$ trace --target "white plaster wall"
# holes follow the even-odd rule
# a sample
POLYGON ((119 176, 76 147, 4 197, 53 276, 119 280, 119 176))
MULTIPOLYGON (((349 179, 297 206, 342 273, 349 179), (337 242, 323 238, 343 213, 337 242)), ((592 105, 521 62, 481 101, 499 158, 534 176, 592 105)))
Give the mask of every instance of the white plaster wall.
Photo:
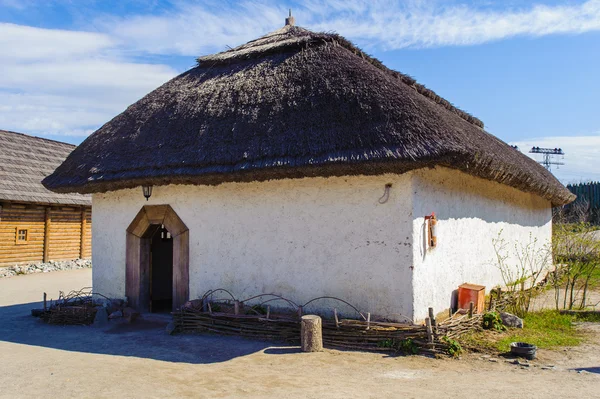
MULTIPOLYGON (((155 186, 150 201, 146 202, 140 188, 93 195, 93 279, 94 289, 109 296, 125 296, 125 230, 143 205, 170 204, 190 230, 190 298, 200 297, 209 289, 226 288, 242 299, 258 293, 277 293, 300 303, 319 296, 328 295, 340 297, 366 311, 400 320, 403 316, 412 317, 412 236, 411 173, 402 175, 362 176, 282 180, 257 183, 230 183, 217 186, 155 186), (388 203, 378 204, 386 183, 393 183, 388 203)), ((334 306, 322 303, 322 307, 334 306)))
MULTIPOLYGON (((525 193, 507 186, 474 177, 458 171, 438 167, 434 169, 423 169, 413 172, 413 187, 414 293, 415 320, 421 320, 427 317, 427 310, 431 305, 437 313, 449 308, 452 291, 465 282, 486 285, 486 291, 503 283, 501 274, 494 262, 495 254, 491 240, 502 230, 502 235, 513 247, 515 242, 526 244, 536 237, 540 245, 550 242, 552 229, 551 218, 551 204, 537 195, 525 193), (438 219, 437 228, 438 244, 434 249, 425 250, 424 216, 435 212, 438 219)), ((513 250, 508 263, 516 264, 513 250)))

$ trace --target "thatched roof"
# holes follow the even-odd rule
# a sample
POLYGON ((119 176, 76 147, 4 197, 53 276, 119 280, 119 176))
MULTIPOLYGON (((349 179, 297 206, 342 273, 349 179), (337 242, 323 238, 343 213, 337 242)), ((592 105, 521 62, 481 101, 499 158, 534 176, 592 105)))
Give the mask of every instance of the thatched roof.
POLYGON ((6 201, 47 204, 82 205, 91 205, 91 196, 76 194, 60 194, 47 190, 40 181, 54 171, 74 149, 74 145, 26 135, 24 134, 0 130, 0 201, 6 201))
POLYGON ((270 179, 359 174, 401 173, 418 168, 441 165, 537 194, 558 205, 571 201, 574 196, 548 172, 534 161, 483 130, 481 121, 458 109, 409 77, 390 70, 336 34, 312 32, 295 26, 288 25, 259 39, 225 52, 199 58, 198 66, 176 77, 132 105, 85 140, 44 183, 52 191, 90 193, 133 187, 145 184, 217 184, 230 181, 258 181, 270 179))

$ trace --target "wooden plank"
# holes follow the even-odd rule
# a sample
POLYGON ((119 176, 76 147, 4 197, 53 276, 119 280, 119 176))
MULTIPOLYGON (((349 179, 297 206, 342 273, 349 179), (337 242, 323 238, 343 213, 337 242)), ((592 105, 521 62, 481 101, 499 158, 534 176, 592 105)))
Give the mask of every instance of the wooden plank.
POLYGON ((67 255, 71 256, 71 255, 75 257, 76 259, 79 254, 78 248, 73 248, 61 250, 51 250, 50 253, 49 258, 53 258, 57 256, 63 256, 67 255))
POLYGON ((174 237, 173 242, 173 310, 179 308, 189 300, 189 231, 185 231, 174 237))
POLYGON ((126 294, 130 306, 137 309, 139 306, 140 271, 140 244, 141 238, 130 232, 127 232, 126 241, 126 294))
POLYGON ((48 206, 45 210, 45 220, 44 239, 43 258, 43 262, 48 262, 49 258, 50 233, 51 225, 51 210, 48 206))
POLYGON ((2 227, 2 231, 6 232, 8 230, 17 226, 22 227, 37 229, 43 228, 44 224, 43 220, 38 223, 33 223, 28 221, 22 220, 21 221, 17 221, 9 223, 3 224, 2 227))
POLYGON ((2 226, 2 228, 0 231, 0 235, 4 235, 14 233, 14 229, 17 227, 22 228, 26 228, 32 231, 32 232, 44 234, 44 226, 43 222, 39 224, 33 224, 26 222, 22 222, 20 223, 13 223, 2 226))
POLYGON ((80 242, 78 238, 74 238, 72 239, 64 239, 58 240, 56 239, 52 240, 51 245, 52 243, 50 250, 51 252, 56 249, 61 250, 69 249, 74 251, 79 252, 79 250, 80 242))
POLYGON ((165 215, 170 207, 167 205, 154 205, 150 206, 143 206, 150 224, 163 224, 164 218, 165 220, 165 215))
POLYGON ((150 225, 149 221, 144 208, 142 208, 138 213, 132 222, 129 226, 126 231, 138 237, 142 237, 142 236, 146 231, 150 225))
POLYGON ((59 230, 51 229, 51 234, 53 238, 60 239, 76 239, 78 242, 80 239, 81 233, 80 231, 72 232, 63 232, 59 230))
POLYGON ((21 257, 31 257, 42 258, 43 253, 41 250, 33 251, 28 250, 24 251, 20 251, 16 250, 16 251, 5 253, 2 254, 2 259, 9 260, 15 259, 19 259, 21 257))
POLYGON ((44 214, 42 214, 34 217, 24 216, 9 218, 3 218, 2 222, 7 224, 12 223, 12 224, 23 223, 27 223, 35 225, 39 224, 43 224, 44 218, 44 214))
POLYGON ((39 252, 43 253, 43 244, 36 243, 35 245, 33 244, 27 244, 26 246, 20 245, 14 245, 10 246, 8 245, 4 245, 0 246, 0 254, 9 254, 13 253, 17 251, 21 251, 25 250, 33 252, 39 252))
POLYGON ((41 259, 41 254, 21 254, 17 257, 5 258, 0 258, 0 262, 5 263, 11 263, 13 264, 21 262, 39 262, 41 259))
POLYGON ((151 242, 151 238, 140 238, 139 267, 139 298, 138 300, 139 304, 137 308, 140 312, 146 312, 150 311, 150 286, 151 282, 150 277, 150 269, 151 255, 150 250, 151 242))
POLYGON ((62 253, 54 254, 56 253, 51 253, 49 257, 50 260, 56 260, 54 261, 61 260, 74 260, 79 258, 79 254, 77 253, 62 253))
POLYGON ((2 245, 0 245, 0 248, 10 249, 16 246, 23 247, 43 247, 43 240, 41 236, 35 237, 31 237, 27 242, 21 243, 23 242, 15 243, 15 233, 7 239, 2 239, 2 245))
POLYGON ((41 254, 37 255, 24 255, 14 258, 4 258, 0 259, 1 264, 14 264, 26 262, 40 262, 41 260, 41 254))
POLYGON ((167 212, 163 223, 172 236, 175 237, 183 233, 184 232, 188 231, 188 228, 173 210, 170 206, 167 212))

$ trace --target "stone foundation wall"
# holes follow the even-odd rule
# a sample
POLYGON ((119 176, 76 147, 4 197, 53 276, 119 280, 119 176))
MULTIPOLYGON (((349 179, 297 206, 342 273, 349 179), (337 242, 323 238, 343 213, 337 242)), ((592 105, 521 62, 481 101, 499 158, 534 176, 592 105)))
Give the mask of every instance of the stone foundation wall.
POLYGON ((92 263, 90 259, 75 259, 77 260, 61 261, 52 261, 45 263, 33 263, 25 265, 18 265, 6 267, 0 267, 0 278, 21 275, 39 273, 44 273, 56 271, 81 269, 86 268, 92 268, 92 263))

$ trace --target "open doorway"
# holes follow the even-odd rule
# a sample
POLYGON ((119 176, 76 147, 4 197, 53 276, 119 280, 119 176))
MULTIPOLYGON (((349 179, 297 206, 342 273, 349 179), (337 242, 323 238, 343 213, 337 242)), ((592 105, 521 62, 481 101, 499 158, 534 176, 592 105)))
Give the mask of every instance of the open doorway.
POLYGON ((173 307, 173 238, 164 225, 159 225, 152 236, 150 248, 150 312, 170 312, 173 307))
POLYGON ((189 229, 169 205, 145 205, 137 214, 127 229, 126 240, 126 279, 125 292, 130 306, 143 312, 178 309, 189 300, 189 229), (166 308, 170 302, 171 308, 166 308), (167 287, 170 291, 168 297, 167 287))

